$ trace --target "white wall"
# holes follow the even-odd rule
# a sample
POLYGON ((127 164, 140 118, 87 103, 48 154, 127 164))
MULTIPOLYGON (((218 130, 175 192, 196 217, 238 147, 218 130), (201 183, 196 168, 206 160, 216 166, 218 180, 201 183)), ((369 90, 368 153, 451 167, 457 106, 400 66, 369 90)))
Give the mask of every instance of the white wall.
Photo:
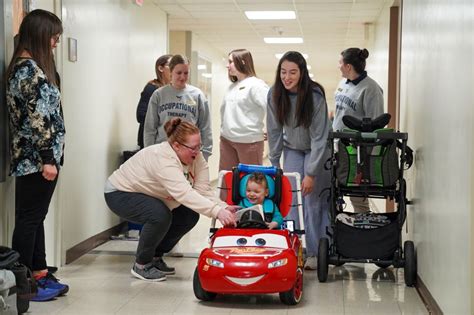
POLYGON ((147 81, 154 77, 154 64, 157 57, 167 52, 167 19, 166 14, 148 1, 140 7, 127 0, 78 1, 72 0, 62 0, 64 32, 62 39, 63 43, 62 91, 66 128, 66 139, 65 162, 58 188, 58 203, 62 219, 62 252, 90 237, 105 230, 118 223, 119 219, 107 209, 103 195, 103 186, 106 179, 119 164, 119 158, 122 151, 136 148, 137 123, 135 113, 140 94, 147 81), (78 62, 67 61, 67 37, 77 38, 78 54, 78 62))
POLYGON ((413 207, 414 239, 418 257, 418 273, 445 314, 472 314, 473 278, 472 245, 473 181, 473 155, 474 133, 472 123, 474 117, 473 102, 473 78, 474 3, 470 0, 443 1, 429 0, 406 1, 403 10, 401 68, 401 129, 409 132, 409 141, 416 154, 412 183, 409 187, 409 193, 416 203, 413 207))
POLYGON ((370 44, 367 48, 369 51, 369 56, 367 60, 367 69, 368 75, 374 79, 379 84, 383 90, 385 111, 387 111, 388 80, 388 57, 389 37, 390 13, 391 1, 386 1, 383 9, 380 14, 379 18, 376 22, 372 30, 370 44))

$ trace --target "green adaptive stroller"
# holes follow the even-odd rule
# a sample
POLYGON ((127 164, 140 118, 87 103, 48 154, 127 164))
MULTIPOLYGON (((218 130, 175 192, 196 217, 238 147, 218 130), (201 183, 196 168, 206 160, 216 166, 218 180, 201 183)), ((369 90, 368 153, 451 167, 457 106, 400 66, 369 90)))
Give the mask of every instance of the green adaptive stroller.
POLYGON ((347 262, 372 263, 384 268, 392 265, 397 268, 403 267, 406 286, 413 286, 416 281, 416 255, 413 241, 408 240, 402 245, 401 231, 405 221, 408 201, 406 197, 406 183, 403 176, 404 170, 409 168, 413 161, 412 151, 407 145, 408 134, 384 128, 390 120, 390 114, 384 114, 374 119, 365 118, 361 120, 351 116, 343 116, 343 123, 351 129, 329 132, 328 143, 331 149, 331 158, 328 166, 331 171, 330 230, 325 237, 320 239, 317 271, 319 282, 327 281, 329 264, 339 266, 347 262), (353 213, 344 211, 344 196, 387 199, 394 200, 396 204, 396 211, 389 213, 353 213))

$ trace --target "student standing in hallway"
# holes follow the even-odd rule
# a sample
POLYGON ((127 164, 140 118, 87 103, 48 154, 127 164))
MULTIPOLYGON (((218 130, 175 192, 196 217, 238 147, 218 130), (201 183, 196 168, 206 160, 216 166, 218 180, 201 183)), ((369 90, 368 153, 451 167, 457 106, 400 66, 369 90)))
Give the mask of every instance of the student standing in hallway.
POLYGON ((164 128, 168 140, 159 144, 146 147, 133 156, 109 177, 105 186, 105 199, 110 209, 120 217, 132 222, 143 224, 136 255, 136 260, 130 272, 137 278, 148 281, 164 281, 167 275, 175 273, 175 269, 167 265, 162 258, 163 254, 169 252, 185 234, 195 226, 201 214, 218 219, 225 226, 235 226, 235 220, 234 213, 238 206, 229 206, 224 202, 218 199, 210 186, 208 166, 201 152, 202 145, 199 130, 195 125, 180 118, 173 118, 165 123, 164 128))
MULTIPOLYGON (((367 74, 365 70, 366 63, 369 53, 367 49, 349 48, 342 52, 339 61, 339 68, 343 78, 340 82, 335 93, 335 105, 336 109, 333 124, 333 130, 342 130, 345 126, 342 120, 344 115, 349 115, 361 119, 364 117, 375 118, 382 114, 384 110, 383 92, 381 87, 371 78, 367 74)), ((355 212, 366 212, 370 210, 368 199, 361 197, 350 197, 355 212)))
POLYGON ((38 292, 32 301, 46 301, 68 292, 69 287, 58 282, 52 274, 48 273, 46 259, 44 221, 48 212, 49 205, 56 186, 60 167, 63 162, 65 129, 60 97, 59 84, 53 54, 63 30, 61 20, 53 13, 43 10, 34 10, 23 19, 19 31, 18 42, 7 70, 7 105, 9 113, 10 137, 10 175, 16 177, 15 186, 15 227, 12 240, 12 248, 20 253, 20 261, 32 270, 38 285, 38 292))
POLYGON ((187 83, 189 75, 189 61, 185 56, 179 55, 174 55, 171 59, 169 65, 171 73, 171 84, 162 87, 155 91, 150 100, 145 120, 144 131, 144 143, 145 147, 165 141, 167 138, 164 129, 164 124, 175 116, 191 122, 197 126, 201 133, 203 147, 202 150, 206 162, 212 153, 212 137, 210 111, 208 102, 202 91, 198 88, 188 84, 187 83))
POLYGON ((220 154, 219 170, 230 170, 239 163, 262 165, 263 161, 264 140, 265 136, 264 131, 264 122, 266 111, 266 99, 268 92, 268 87, 264 81, 256 77, 252 55, 247 49, 238 49, 230 52, 228 56, 228 74, 229 78, 232 83, 228 89, 224 98, 221 108, 221 121, 220 154))
MULTIPOLYGON (((329 206, 326 194, 320 194, 324 189, 330 186, 330 172, 324 169, 324 164, 330 154, 326 143, 331 126, 329 121, 324 89, 320 84, 311 80, 308 73, 306 60, 299 52, 289 51, 283 55, 279 62, 274 85, 270 90, 268 96, 267 124, 269 147, 269 155, 272 165, 279 167, 282 153, 284 160, 283 171, 288 172, 298 172, 302 179, 301 187, 304 198, 303 203, 307 248, 305 269, 316 269, 319 239, 324 236, 329 222, 328 214, 329 206)), ((286 219, 298 221, 296 207, 293 207, 286 219)), ((298 204, 295 199, 292 204, 298 204)))
POLYGON ((139 123, 139 127, 137 141, 138 145, 141 150, 144 146, 143 136, 144 124, 149 102, 152 95, 155 90, 169 83, 170 81, 170 72, 169 63, 172 55, 168 54, 159 57, 155 63, 155 68, 156 78, 148 82, 141 93, 141 96, 137 107, 136 114, 137 122, 139 123))

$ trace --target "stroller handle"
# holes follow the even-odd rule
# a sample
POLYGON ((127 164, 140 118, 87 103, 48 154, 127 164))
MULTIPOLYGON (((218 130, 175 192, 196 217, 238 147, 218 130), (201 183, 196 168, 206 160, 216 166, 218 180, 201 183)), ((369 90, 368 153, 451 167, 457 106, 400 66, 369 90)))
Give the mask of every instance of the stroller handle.
POLYGON ((330 131, 328 138, 329 140, 336 139, 350 139, 354 140, 373 139, 381 139, 408 140, 408 134, 401 132, 370 132, 348 131, 330 131))

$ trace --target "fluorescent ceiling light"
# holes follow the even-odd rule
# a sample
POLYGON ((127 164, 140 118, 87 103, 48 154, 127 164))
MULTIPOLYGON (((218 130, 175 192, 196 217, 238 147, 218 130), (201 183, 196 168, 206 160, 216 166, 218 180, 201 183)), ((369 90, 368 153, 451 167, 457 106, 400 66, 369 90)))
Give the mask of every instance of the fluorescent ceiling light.
MULTIPOLYGON (((276 55, 275 53, 275 56, 278 60, 282 58, 281 57, 285 54, 281 53, 277 53, 276 55)), ((308 54, 302 54, 305 59, 308 59, 308 54)))
POLYGON ((198 70, 206 70, 207 68, 208 67, 204 64, 199 64, 197 67, 198 70))
POLYGON ((265 20, 276 19, 274 20, 280 19, 278 20, 287 19, 296 19, 296 16, 294 11, 245 11, 245 13, 248 19, 253 20, 265 20))
POLYGON ((270 44, 298 44, 303 43, 303 38, 301 37, 265 37, 264 40, 265 43, 270 44))
POLYGON ((212 74, 210 73, 202 73, 202 76, 206 78, 212 78, 212 74))

